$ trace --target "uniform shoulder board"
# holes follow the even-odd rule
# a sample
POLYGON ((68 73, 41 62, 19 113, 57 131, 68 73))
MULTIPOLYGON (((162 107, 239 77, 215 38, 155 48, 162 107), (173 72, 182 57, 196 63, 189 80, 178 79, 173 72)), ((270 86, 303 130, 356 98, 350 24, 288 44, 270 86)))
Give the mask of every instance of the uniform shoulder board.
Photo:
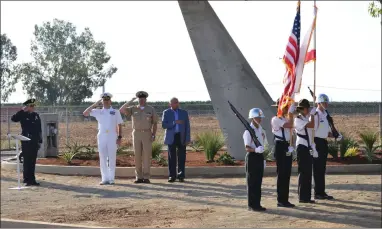
POLYGON ((297 118, 302 119, 302 116, 300 115, 298 115, 297 118))

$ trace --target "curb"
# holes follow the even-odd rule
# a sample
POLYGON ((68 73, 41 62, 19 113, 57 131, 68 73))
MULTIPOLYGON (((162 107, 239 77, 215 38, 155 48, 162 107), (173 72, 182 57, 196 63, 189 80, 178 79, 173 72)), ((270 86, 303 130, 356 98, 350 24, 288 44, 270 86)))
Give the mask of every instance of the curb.
POLYGON ((46 222, 34 221, 28 221, 20 220, 6 219, 2 218, 1 221, 1 228, 102 228, 100 227, 88 226, 78 225, 72 224, 74 225, 68 224, 50 223, 46 222))
MULTIPOLYGON (((245 176, 245 166, 217 166, 215 167, 186 167, 186 173, 187 177, 222 177, 245 176)), ((100 171, 99 167, 91 166, 66 166, 42 165, 36 164, 36 172, 39 173, 62 175, 94 176, 100 176, 100 171)), ((382 170, 382 166, 379 164, 358 164, 354 165, 326 166, 326 174, 381 174, 382 170)), ((135 167, 116 167, 116 177, 125 178, 135 178, 135 167)), ((168 177, 168 167, 151 167, 151 177, 168 177)), ((3 161, 1 165, 2 169, 9 170, 17 170, 17 164, 13 162, 7 162, 3 161)), ((265 168, 264 172, 264 176, 276 176, 276 166, 270 166, 265 168)), ((292 173, 297 174, 297 166, 292 166, 292 173)))

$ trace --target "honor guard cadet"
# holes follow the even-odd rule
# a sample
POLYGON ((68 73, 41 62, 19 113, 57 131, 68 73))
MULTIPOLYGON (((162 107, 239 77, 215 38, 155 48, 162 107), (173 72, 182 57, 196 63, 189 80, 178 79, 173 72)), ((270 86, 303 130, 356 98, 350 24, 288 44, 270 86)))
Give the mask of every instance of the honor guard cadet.
POLYGON ((124 114, 132 119, 133 137, 133 144, 135 155, 135 169, 136 179, 133 183, 150 183, 150 174, 152 151, 152 143, 155 139, 157 128, 157 123, 158 117, 154 108, 146 104, 148 93, 144 91, 140 91, 136 93, 136 96, 139 100, 139 104, 136 106, 131 106, 127 107, 131 101, 126 103, 120 108, 120 112, 124 114))
POLYGON ((265 162, 263 154, 264 150, 265 136, 263 129, 260 124, 263 117, 265 117, 261 109, 257 108, 254 108, 249 111, 249 118, 251 121, 251 126, 254 130, 259 141, 261 146, 257 147, 254 143, 248 130, 245 130, 243 137, 246 150, 247 153, 245 158, 246 168, 247 191, 248 205, 248 210, 253 211, 265 211, 267 208, 262 207, 260 203, 261 199, 261 188, 263 175, 265 166, 265 162))
MULTIPOLYGON (((326 164, 328 153, 328 146, 327 137, 333 137, 329 124, 328 119, 327 106, 328 108, 329 99, 326 94, 320 94, 317 98, 316 102, 318 106, 315 115, 315 136, 314 140, 318 154, 318 157, 313 159, 313 170, 314 184, 315 199, 326 199, 330 200, 334 198, 328 195, 325 191, 325 180, 326 164)), ((338 141, 342 140, 342 136, 340 135, 335 139, 338 141)))
POLYGON ((23 109, 19 111, 10 118, 14 122, 20 122, 22 130, 22 135, 31 139, 30 141, 21 141, 22 147, 23 159, 23 182, 28 186, 39 186, 40 184, 36 182, 35 173, 35 167, 38 151, 42 142, 42 137, 41 120, 39 116, 35 111, 35 99, 30 99, 23 103, 24 106, 23 109))
MULTIPOLYGON (((290 146, 290 142, 291 136, 290 129, 293 128, 293 118, 291 117, 290 119, 287 117, 288 113, 292 115, 295 110, 295 106, 293 103, 290 107, 286 106, 282 109, 282 116, 280 117, 274 116, 271 121, 272 133, 274 134, 275 146, 275 154, 277 169, 277 207, 295 207, 295 205, 289 202, 289 190, 290 180, 292 165, 292 154, 294 150, 293 146, 290 146)), ((278 99, 276 104, 271 106, 278 107, 279 99, 278 99)))
POLYGON ((115 184, 116 153, 117 149, 121 142, 122 136, 122 125, 123 121, 119 110, 112 108, 111 104, 111 100, 112 96, 110 93, 104 93, 101 95, 101 99, 86 109, 83 113, 84 116, 88 117, 89 115, 96 118, 98 122, 98 133, 97 138, 99 155, 100 163, 101 177, 101 181, 100 185, 115 184), (96 109, 96 107, 100 105, 101 101, 103 105, 103 109, 96 109))
POLYGON ((312 156, 317 158, 318 154, 312 141, 312 133, 314 126, 314 115, 316 111, 316 108, 314 108, 309 112, 310 105, 308 100, 303 99, 298 102, 297 110, 299 114, 294 120, 294 124, 297 137, 296 142, 297 147, 296 152, 297 150, 298 171, 299 175, 298 181, 298 185, 299 203, 315 203, 315 201, 311 199, 312 173, 312 167, 313 161, 312 156))

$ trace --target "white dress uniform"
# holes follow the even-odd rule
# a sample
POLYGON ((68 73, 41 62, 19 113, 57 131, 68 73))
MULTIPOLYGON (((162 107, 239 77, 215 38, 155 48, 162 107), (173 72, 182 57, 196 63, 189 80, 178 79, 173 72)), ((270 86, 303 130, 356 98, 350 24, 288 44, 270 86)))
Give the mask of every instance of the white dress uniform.
MULTIPOLYGON (((253 123, 250 124, 250 125, 254 130, 259 141, 262 146, 264 146, 264 144, 267 144, 266 136, 261 125, 260 124, 258 128, 255 127, 253 123)), ((245 130, 244 134, 243 135, 244 144, 249 146, 254 149, 256 148, 256 147, 248 130, 245 130)))
POLYGON ((120 111, 111 107, 108 109, 92 109, 89 115, 96 118, 98 122, 98 136, 97 134, 99 156, 100 160, 100 168, 101 172, 102 182, 113 182, 115 177, 116 159, 117 143, 116 143, 118 136, 118 125, 123 123, 120 111))
POLYGON ((280 141, 283 136, 282 129, 284 129, 284 131, 285 141, 289 142, 290 138, 290 129, 288 128, 283 128, 284 124, 288 122, 288 120, 284 117, 280 117, 274 116, 271 121, 272 131, 273 134, 278 137, 275 138, 276 141, 280 141))
POLYGON ((327 114, 325 110, 323 111, 322 111, 319 109, 316 110, 315 119, 315 137, 324 139, 328 138, 328 136, 331 131, 328 120, 327 119, 327 114))

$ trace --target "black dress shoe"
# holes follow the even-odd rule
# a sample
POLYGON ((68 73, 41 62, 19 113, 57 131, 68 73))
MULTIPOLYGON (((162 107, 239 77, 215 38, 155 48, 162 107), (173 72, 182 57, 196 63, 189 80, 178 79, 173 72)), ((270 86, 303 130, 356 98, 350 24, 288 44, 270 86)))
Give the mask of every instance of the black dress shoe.
POLYGON ((168 180, 168 182, 172 183, 175 182, 175 179, 174 179, 170 177, 168 180))
POLYGON ((295 207, 295 205, 290 203, 291 202, 280 203, 280 201, 277 205, 278 207, 282 207, 291 208, 295 207))
POLYGON ((256 207, 248 207, 248 210, 251 211, 266 211, 266 208, 262 207, 263 206, 260 206, 256 207))
POLYGON ((26 186, 40 186, 40 183, 36 182, 30 182, 26 183, 26 186))
POLYGON ((147 184, 151 183, 149 179, 143 179, 143 183, 147 183, 147 184))
POLYGON ((137 184, 138 183, 144 183, 144 180, 142 179, 138 179, 133 182, 135 183, 137 184))
POLYGON ((325 193, 322 195, 315 195, 315 199, 321 200, 325 200, 326 199, 327 200, 331 200, 335 198, 332 196, 330 196, 325 193))
POLYGON ((308 203, 312 204, 317 203, 313 200, 300 200, 299 203, 308 203))
POLYGON ((179 180, 179 182, 184 182, 184 178, 178 178, 179 180))

